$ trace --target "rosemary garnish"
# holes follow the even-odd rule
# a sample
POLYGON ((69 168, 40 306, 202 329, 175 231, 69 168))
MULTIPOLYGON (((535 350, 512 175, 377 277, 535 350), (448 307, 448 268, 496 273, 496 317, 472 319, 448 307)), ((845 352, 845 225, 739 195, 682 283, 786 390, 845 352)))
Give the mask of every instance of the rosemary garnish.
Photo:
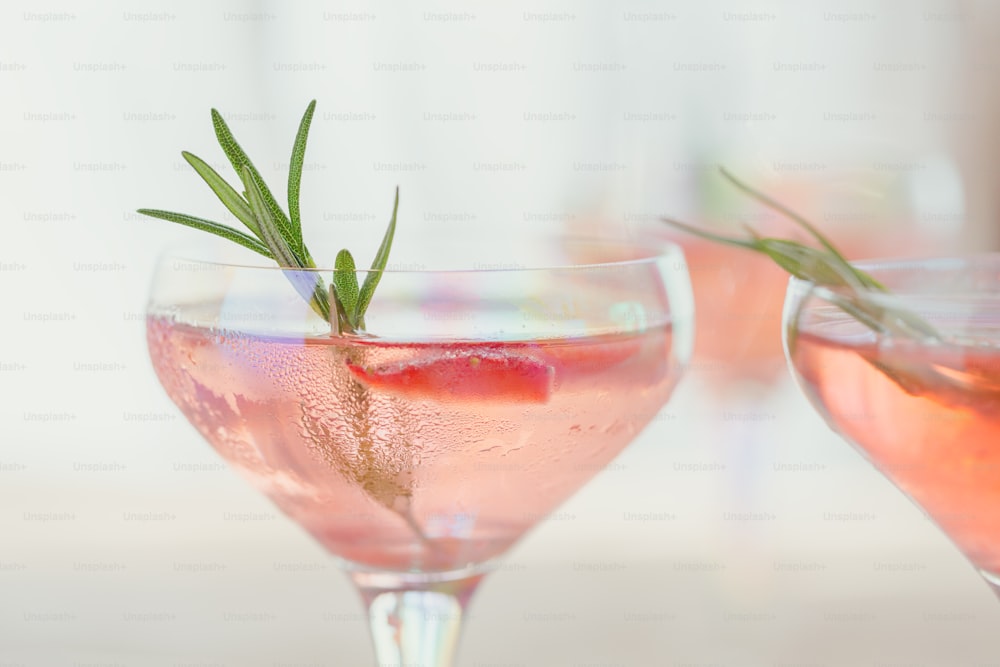
MULTIPOLYGON (((400 192, 397 187, 390 221, 370 269, 359 287, 354 258, 346 248, 337 254, 329 289, 316 269, 317 265, 303 238, 300 204, 301 180, 308 133, 316 106, 314 99, 308 106, 301 120, 292 149, 287 185, 288 215, 282 208, 254 165, 236 140, 220 113, 213 108, 211 114, 216 137, 242 184, 241 194, 202 159, 186 151, 181 154, 209 186, 230 212, 247 227, 249 234, 220 223, 188 215, 155 209, 139 209, 139 213, 206 231, 234 242, 275 261, 298 292, 338 335, 359 333, 365 330, 365 315, 386 266, 395 231, 400 192)), ((303 407, 303 429, 327 460, 361 488, 374 500, 400 516, 424 544, 429 540, 417 522, 412 509, 413 482, 411 470, 408 426, 400 425, 394 435, 376 437, 371 425, 373 417, 369 389, 352 377, 344 398, 356 448, 353 452, 327 427, 303 407)), ((348 363, 359 363, 360 349, 350 349, 347 356, 348 363)))
MULTIPOLYGON (((963 343, 944 336, 916 313, 891 303, 886 297, 888 290, 870 275, 850 264, 827 237, 801 216, 737 179, 725 169, 721 169, 722 175, 737 188, 791 220, 808 232, 822 247, 816 248, 788 239, 763 237, 747 226, 749 238, 728 237, 667 218, 661 220, 676 228, 710 241, 743 248, 765 255, 793 276, 825 288, 821 298, 836 306, 881 337, 947 350, 947 346, 963 343)), ((947 395, 952 403, 959 403, 973 395, 979 401, 986 395, 995 406, 1000 399, 997 388, 983 381, 981 375, 971 372, 960 364, 955 368, 936 363, 914 363, 899 355, 886 352, 890 347, 880 345, 876 351, 862 353, 862 357, 909 394, 919 396, 930 392, 939 397, 947 395)), ((790 331, 790 340, 795 341, 796 330, 793 322, 790 331)))
POLYGON ((664 222, 683 231, 713 242, 743 248, 766 256, 795 277, 828 288, 830 301, 876 333, 894 335, 924 342, 942 342, 942 337, 931 325, 914 313, 899 307, 887 306, 872 295, 889 293, 887 289, 873 277, 852 265, 826 236, 802 216, 739 180, 724 168, 720 168, 721 175, 737 188, 800 226, 820 244, 820 248, 809 246, 794 240, 762 236, 749 226, 744 226, 750 238, 729 237, 667 218, 660 218, 664 222))
POLYGON ((399 200, 398 186, 388 228, 363 284, 359 290, 353 257, 347 249, 340 250, 329 292, 321 276, 314 270, 317 266, 303 238, 300 208, 301 180, 308 133, 316 106, 314 99, 308 106, 300 122, 292 150, 287 184, 288 215, 282 208, 254 165, 236 140, 221 114, 215 109, 211 110, 214 129, 218 141, 243 186, 242 195, 202 159, 186 151, 181 154, 202 178, 231 213, 247 227, 249 234, 220 223, 189 215, 156 209, 139 209, 138 213, 202 230, 234 242, 277 262, 295 288, 317 314, 330 324, 337 334, 352 334, 365 330, 364 316, 387 262, 394 234, 399 200))

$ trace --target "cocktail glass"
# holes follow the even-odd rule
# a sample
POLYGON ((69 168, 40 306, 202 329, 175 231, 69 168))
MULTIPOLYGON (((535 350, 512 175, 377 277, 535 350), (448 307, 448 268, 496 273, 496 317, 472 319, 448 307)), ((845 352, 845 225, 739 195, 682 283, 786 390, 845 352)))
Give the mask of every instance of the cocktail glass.
POLYGON ((957 259, 900 260, 857 264, 888 288, 890 293, 866 297, 877 312, 892 313, 904 310, 919 316, 937 330, 938 337, 878 333, 841 310, 844 294, 797 279, 790 281, 784 312, 785 350, 799 385, 833 430, 854 445, 888 478, 928 514, 984 576, 996 592, 1000 593, 1000 408, 1000 254, 957 259))
MULTIPOLYGON (((469 597, 497 558, 619 453, 664 406, 692 350, 693 307, 686 266, 678 247, 567 239, 488 241, 462 245, 428 237, 421 247, 452 270, 426 270, 419 254, 385 271, 366 317, 369 335, 339 336, 302 299, 331 271, 286 271, 214 244, 164 256, 157 267, 148 308, 148 344, 154 368, 169 396, 217 452, 342 562, 368 608, 378 665, 450 666, 469 597)), ((398 249, 417 247, 399 240, 398 249)))

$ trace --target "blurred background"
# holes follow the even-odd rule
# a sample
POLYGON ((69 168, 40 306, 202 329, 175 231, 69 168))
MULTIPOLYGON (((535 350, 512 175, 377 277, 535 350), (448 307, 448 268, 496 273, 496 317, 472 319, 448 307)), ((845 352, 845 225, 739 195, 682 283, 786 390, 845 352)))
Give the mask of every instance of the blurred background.
MULTIPOLYGON (((366 258, 380 239, 395 185, 402 187, 399 240, 475 227, 521 231, 610 228, 625 235, 670 235, 654 221, 663 214, 737 233, 743 224, 781 233, 786 224, 727 187, 716 174, 719 163, 807 215, 855 257, 995 250, 1000 239, 997 156, 1000 145, 1000 5, 991 1, 837 2, 630 1, 472 2, 14 2, 0 8, 0 192, 7 219, 0 249, 0 665, 342 666, 372 664, 360 601, 325 553, 223 464, 168 401, 152 373, 145 347, 143 309, 156 254, 196 233, 136 215, 139 206, 171 208, 219 220, 222 208, 178 154, 187 148, 223 170, 207 109, 218 107, 268 180, 282 181, 298 119, 310 98, 319 99, 302 185, 305 228, 336 226, 366 258)), ((700 309, 695 358, 673 401, 626 452, 517 547, 477 594, 459 663, 478 667, 692 665, 995 665, 1000 607, 977 575, 932 523, 825 426, 791 383, 781 357, 778 325, 785 277, 755 259, 683 241, 700 309)))

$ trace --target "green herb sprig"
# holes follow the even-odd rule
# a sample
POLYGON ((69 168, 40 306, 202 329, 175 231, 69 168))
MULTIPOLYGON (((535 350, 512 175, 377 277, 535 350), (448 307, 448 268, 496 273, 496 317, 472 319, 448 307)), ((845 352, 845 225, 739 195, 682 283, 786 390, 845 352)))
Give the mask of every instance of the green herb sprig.
MULTIPOLYGON (((765 255, 792 275, 825 288, 822 298, 847 313, 882 337, 900 340, 907 345, 880 345, 872 349, 859 349, 860 356, 911 396, 930 396, 939 403, 976 410, 992 416, 1000 409, 1000 386, 988 370, 967 366, 961 353, 963 345, 976 344, 967 338, 943 335, 918 315, 878 296, 888 294, 888 290, 871 276, 850 264, 831 242, 803 217, 737 179, 725 169, 721 169, 722 176, 738 189, 791 220, 810 234, 822 247, 816 248, 791 240, 763 237, 747 227, 749 238, 728 237, 667 218, 661 220, 676 228, 713 242, 739 247, 765 255), (908 353, 914 343, 922 349, 937 349, 941 354, 929 358, 914 358, 908 353)), ((791 342, 797 336, 793 327, 789 332, 791 342)))
MULTIPOLYGON (((202 159, 186 151, 181 154, 209 186, 226 208, 245 225, 249 233, 212 221, 189 215, 156 209, 139 209, 139 213, 206 231, 241 245, 277 262, 298 292, 338 335, 357 334, 365 330, 365 315, 387 263, 395 232, 400 193, 397 186, 390 221, 368 272, 360 286, 353 256, 346 248, 337 253, 329 288, 316 270, 316 263, 303 237, 300 203, 301 181, 308 134, 316 106, 314 99, 309 104, 301 120, 292 149, 287 185, 288 215, 283 209, 216 109, 211 112, 216 137, 243 186, 240 193, 202 159)), ((413 483, 410 459, 411 434, 401 425, 393 436, 393 447, 381 445, 372 431, 371 398, 368 389, 356 381, 351 381, 347 404, 354 438, 353 449, 303 406, 303 425, 316 447, 328 460, 376 501, 400 516, 424 544, 430 543, 412 512, 413 483)), ((357 362, 358 349, 348 351, 348 359, 357 362)))
POLYGON ((399 191, 397 186, 390 222, 364 282, 359 289, 354 259, 348 249, 342 249, 337 256, 333 277, 329 290, 316 270, 317 266, 303 238, 300 204, 301 180, 308 134, 317 104, 314 99, 308 105, 298 127, 292 150, 287 185, 288 213, 284 211, 252 162, 237 141, 220 113, 213 107, 211 115, 216 137, 242 185, 242 193, 236 190, 206 162, 192 153, 182 150, 182 155, 208 185, 227 209, 247 227, 249 234, 220 223, 189 215, 157 209, 139 209, 137 213, 180 224, 211 233, 238 244, 274 261, 286 270, 285 275, 314 311, 334 328, 338 335, 359 333, 365 329, 365 314, 386 265, 394 236, 399 202, 399 191))
POLYGON ((819 249, 793 240, 762 236, 746 225, 749 238, 732 237, 719 234, 669 218, 660 218, 664 223, 701 238, 718 243, 742 248, 765 255, 793 276, 831 289, 830 300, 847 313, 877 333, 899 336, 920 341, 941 341, 942 337, 931 325, 914 313, 898 307, 887 306, 871 295, 884 294, 889 291, 873 277, 852 265, 826 236, 802 216, 739 180, 724 168, 720 168, 721 175, 738 189, 797 224, 819 243, 819 249))

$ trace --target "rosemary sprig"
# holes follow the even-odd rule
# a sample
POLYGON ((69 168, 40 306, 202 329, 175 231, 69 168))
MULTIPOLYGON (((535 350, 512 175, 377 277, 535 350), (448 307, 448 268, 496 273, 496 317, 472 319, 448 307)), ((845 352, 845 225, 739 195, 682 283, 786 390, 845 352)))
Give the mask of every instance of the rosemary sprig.
POLYGON ((359 290, 353 257, 345 248, 338 253, 329 291, 320 275, 314 271, 317 266, 303 238, 300 204, 301 180, 308 134, 317 104, 315 100, 309 103, 300 122, 291 153, 287 187, 288 215, 281 207, 259 172, 235 138, 222 116, 215 108, 210 111, 216 138, 243 186, 240 193, 202 159, 186 151, 181 154, 208 185, 227 209, 247 227, 249 234, 220 223, 185 214, 156 209, 138 209, 140 214, 181 224, 214 234, 243 246, 277 262, 295 288, 317 314, 330 324, 338 335, 357 333, 364 330, 366 310, 387 263, 395 229, 399 198, 397 187, 390 223, 363 284, 359 290))
MULTIPOLYGON (((213 108, 211 114, 216 137, 240 181, 242 192, 233 187, 202 159, 186 151, 181 154, 208 185, 227 209, 247 227, 249 234, 213 221, 157 209, 140 209, 139 213, 206 231, 239 244, 277 262, 298 292, 338 335, 355 334, 364 330, 366 312, 387 263, 395 231, 399 202, 399 190, 397 186, 390 221, 363 284, 359 284, 354 258, 347 249, 339 250, 329 288, 315 270, 316 264, 303 238, 300 204, 301 181, 308 135, 316 105, 315 99, 308 106, 300 122, 291 153, 287 187, 288 215, 284 211, 252 162, 237 141, 220 113, 213 108)), ((302 420, 305 431, 327 460, 357 484, 374 500, 400 516, 424 544, 430 543, 418 523, 412 510, 413 480, 411 472, 409 420, 401 420, 391 445, 383 444, 373 429, 372 397, 364 385, 352 378, 345 401, 355 445, 353 450, 303 406, 302 420)), ((360 361, 360 349, 349 349, 347 360, 353 363, 360 361)))
POLYGON ((660 218, 666 224, 709 241, 742 248, 765 255, 793 276, 830 289, 830 301, 863 324, 879 334, 894 335, 925 342, 940 342, 943 338, 931 325, 914 313, 898 307, 887 306, 872 295, 885 294, 889 291, 873 277, 849 263, 833 243, 805 218, 739 180, 724 168, 719 168, 723 177, 740 190, 799 225, 815 239, 821 247, 815 248, 793 240, 760 236, 753 228, 747 227, 749 238, 729 237, 667 218, 660 218))

